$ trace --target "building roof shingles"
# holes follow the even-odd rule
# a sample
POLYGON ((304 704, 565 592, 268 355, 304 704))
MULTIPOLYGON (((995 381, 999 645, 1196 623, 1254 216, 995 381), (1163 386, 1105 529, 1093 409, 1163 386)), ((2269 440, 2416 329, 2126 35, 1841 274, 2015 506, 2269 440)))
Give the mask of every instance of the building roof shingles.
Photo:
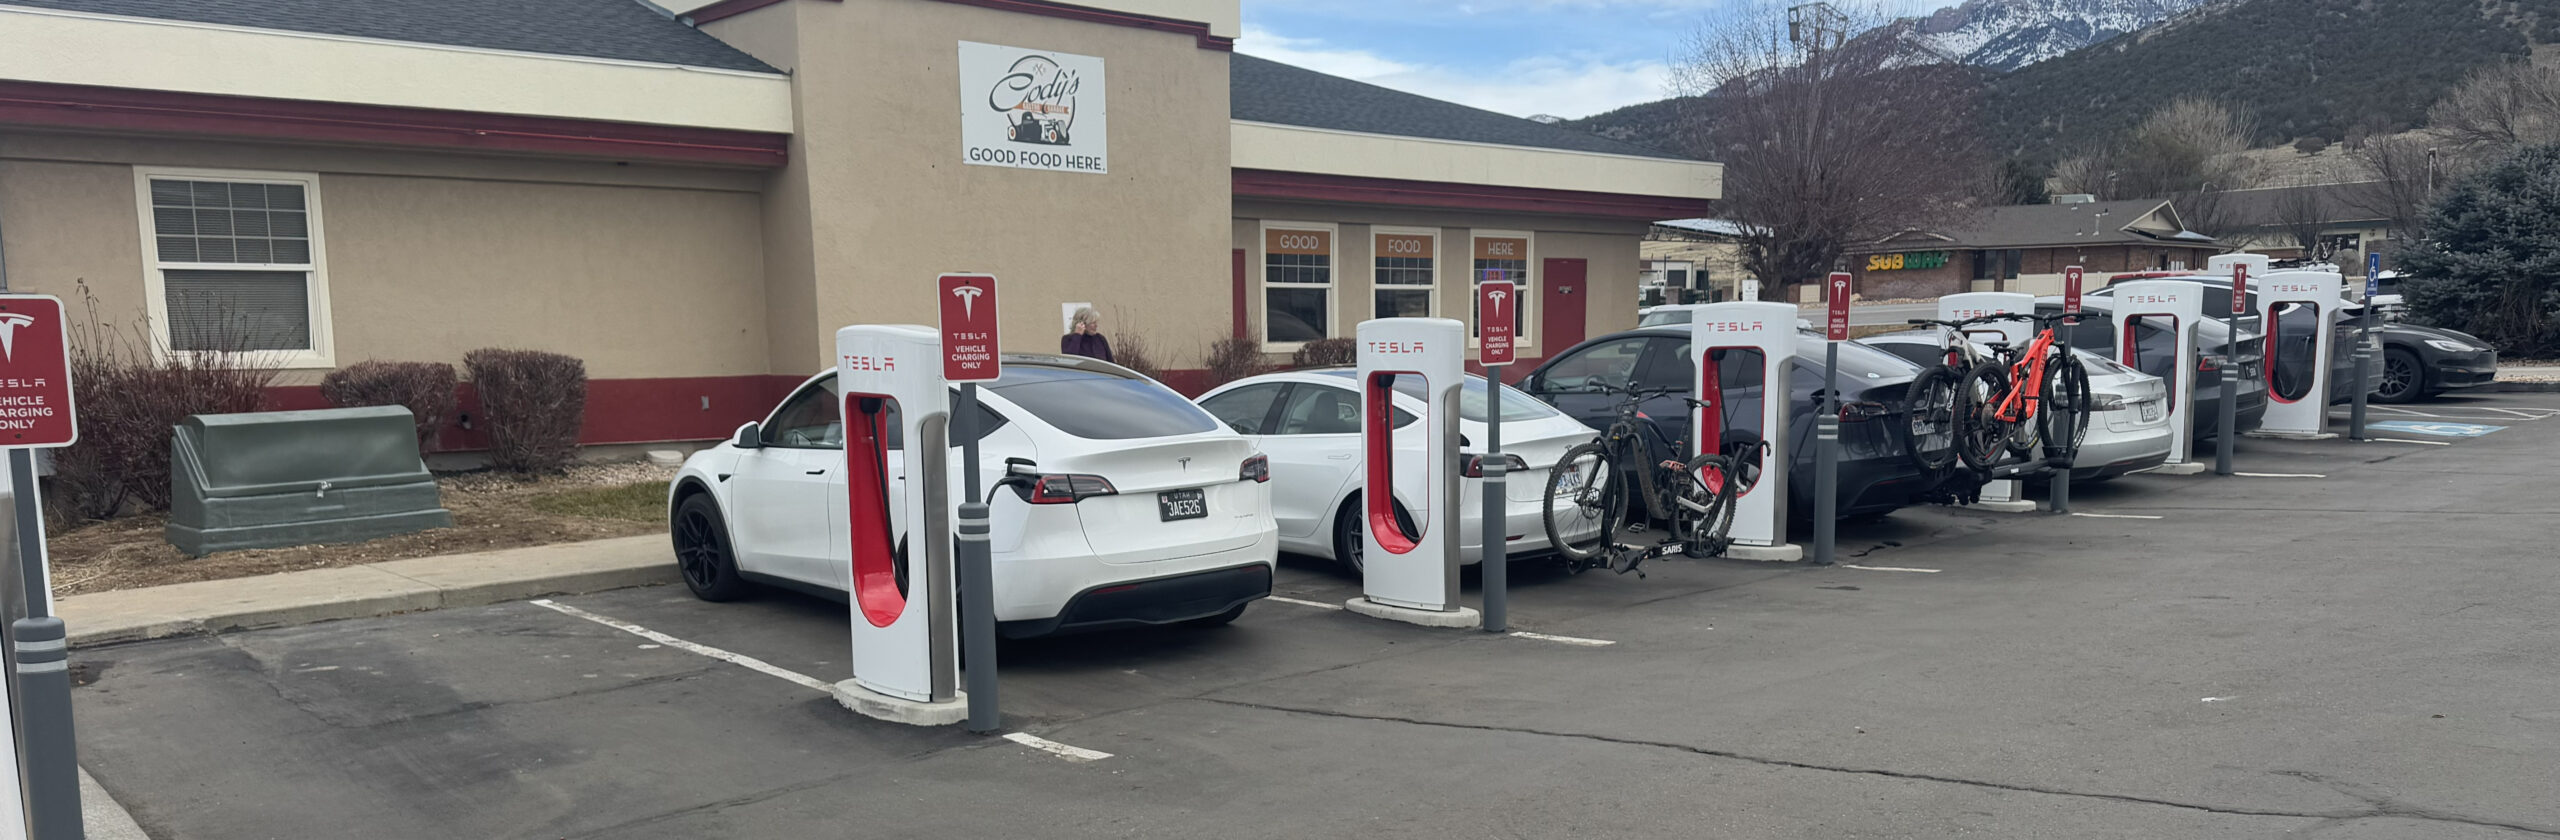
POLYGON ((778 72, 772 67, 716 39, 631 0, 401 0, 397 2, 361 2, 357 0, 0 0, 1 5, 488 49, 634 61, 755 72, 778 72))
POLYGON ((2179 231, 2149 229, 2167 224, 2170 211, 2161 199, 2136 199, 2089 203, 2021 205, 1984 208, 1960 224, 1943 230, 1907 233, 1851 250, 1856 251, 1890 250, 1929 241, 1941 247, 1978 248, 2007 248, 2128 243, 2210 247, 2213 240, 2188 233, 2185 241, 2178 240, 2179 231), (2157 210, 2163 216, 2136 230, 2127 230, 2157 210))
POLYGON ((1237 120, 1352 132, 1669 159, 1686 159, 1656 150, 1595 135, 1373 85, 1238 53, 1230 63, 1231 117, 1237 120))

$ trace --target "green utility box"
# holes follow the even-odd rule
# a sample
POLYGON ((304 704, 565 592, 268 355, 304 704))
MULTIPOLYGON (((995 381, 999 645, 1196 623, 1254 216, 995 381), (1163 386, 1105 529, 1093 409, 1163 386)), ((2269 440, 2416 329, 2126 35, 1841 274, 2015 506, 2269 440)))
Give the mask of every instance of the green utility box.
POLYGON ((452 525, 450 512, 441 506, 438 484, 425 468, 417 446, 413 416, 404 406, 351 408, 191 416, 174 430, 171 510, 166 539, 191 557, 229 550, 364 540, 452 525))

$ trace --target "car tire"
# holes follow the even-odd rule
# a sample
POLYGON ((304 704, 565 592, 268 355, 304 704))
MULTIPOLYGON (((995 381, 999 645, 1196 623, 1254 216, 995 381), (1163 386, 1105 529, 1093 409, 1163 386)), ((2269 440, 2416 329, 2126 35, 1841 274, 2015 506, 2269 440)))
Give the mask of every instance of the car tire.
POLYGON ((2373 400, 2380 403, 2403 404, 2417 401, 2426 395, 2425 371, 2416 353, 2400 348, 2390 348, 2385 351, 2373 400))
POLYGON ((1251 602, 1247 602, 1233 607, 1223 612, 1210 616, 1190 620, 1183 622, 1183 626, 1198 628, 1211 628, 1222 627, 1232 623, 1242 616, 1251 602))
POLYGON ((717 504, 708 493, 696 493, 679 502, 671 519, 671 537, 681 577, 689 590, 700 599, 715 602, 736 600, 750 594, 752 586, 741 577, 735 561, 735 553, 717 504))
MULTIPOLYGON (((1337 513, 1333 530, 1334 559, 1343 569, 1356 577, 1364 575, 1364 566, 1361 555, 1364 544, 1361 531, 1364 510, 1359 492, 1349 496, 1337 513)), ((1415 527, 1409 513, 1400 503, 1394 503, 1394 511, 1400 524, 1409 532, 1415 527)))

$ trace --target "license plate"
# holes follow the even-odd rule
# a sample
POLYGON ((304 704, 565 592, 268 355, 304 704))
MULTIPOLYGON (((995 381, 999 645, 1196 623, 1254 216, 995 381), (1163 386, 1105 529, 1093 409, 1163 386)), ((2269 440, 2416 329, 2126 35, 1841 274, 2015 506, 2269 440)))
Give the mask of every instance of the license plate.
POLYGON ((1569 495, 1578 491, 1583 484, 1583 477, 1581 473, 1568 471, 1560 475, 1556 483, 1556 488, 1559 494, 1569 495))
POLYGON ((2155 401, 2144 401, 2139 404, 2139 414, 2142 422, 2150 422, 2158 420, 2161 415, 2162 408, 2161 404, 2155 401))
POLYGON ((1161 492, 1158 497, 1162 522, 1206 517, 1204 491, 1200 489, 1184 489, 1161 492))

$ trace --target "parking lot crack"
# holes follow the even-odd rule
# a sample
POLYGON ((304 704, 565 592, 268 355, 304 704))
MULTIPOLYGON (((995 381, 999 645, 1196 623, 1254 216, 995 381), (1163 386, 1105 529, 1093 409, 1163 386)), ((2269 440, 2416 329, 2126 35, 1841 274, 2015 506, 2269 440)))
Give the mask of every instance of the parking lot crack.
POLYGON ((2364 805, 2361 809, 2314 811, 2244 808, 2124 794, 2095 792, 1913 772, 1812 763, 1679 743, 1596 734, 1432 720, 1405 716, 1377 715, 1202 697, 1203 702, 1275 712, 1430 727, 1528 735, 1661 749, 1782 768, 1958 785, 1987 789, 2129 803, 2233 816, 2281 817, 2337 821, 2388 817, 2469 825, 2560 837, 2560 827, 2530 825, 2474 817, 2402 803, 2359 786, 2341 783, 2301 771, 2277 771, 2325 786, 2364 805))

